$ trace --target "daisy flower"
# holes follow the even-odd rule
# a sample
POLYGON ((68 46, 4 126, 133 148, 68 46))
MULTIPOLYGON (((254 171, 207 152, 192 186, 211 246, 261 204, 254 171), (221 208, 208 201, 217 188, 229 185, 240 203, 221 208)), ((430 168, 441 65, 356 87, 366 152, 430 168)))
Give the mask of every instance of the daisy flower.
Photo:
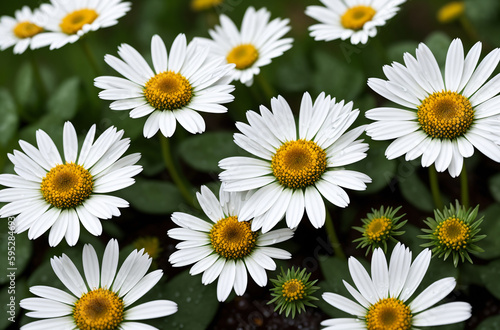
POLYGON ((32 42, 32 48, 38 48, 50 45, 50 49, 57 49, 69 43, 73 43, 80 39, 86 33, 118 24, 118 19, 124 16, 130 9, 131 3, 118 0, 90 0, 86 1, 76 0, 51 0, 51 2, 40 5, 41 12, 46 16, 44 27, 47 32, 37 35, 32 42))
POLYGON ((154 287, 162 277, 163 271, 158 269, 146 275, 152 259, 142 250, 131 252, 117 272, 119 253, 118 241, 111 239, 107 245, 103 255, 101 270, 99 271, 98 257, 92 245, 88 244, 84 246, 82 256, 85 281, 75 265, 65 254, 51 259, 51 265, 54 272, 70 293, 53 287, 45 286, 32 286, 29 291, 38 297, 21 299, 20 306, 25 309, 30 310, 25 316, 44 319, 29 323, 22 327, 23 330, 38 329, 92 329, 96 330, 115 329, 127 330, 132 329, 157 329, 154 327, 135 321, 163 317, 177 312, 177 303, 167 300, 158 300, 146 302, 132 307, 134 303, 154 287))
POLYGON ((29 229, 28 234, 29 239, 36 239, 49 229, 49 246, 57 246, 64 236, 71 247, 77 243, 80 232, 80 222, 92 234, 98 237, 102 232, 102 225, 98 219, 109 219, 120 214, 119 208, 128 207, 128 202, 120 198, 106 194, 132 185, 135 181, 132 177, 142 171, 142 167, 134 164, 141 158, 139 153, 121 157, 129 147, 130 142, 128 138, 122 139, 123 130, 117 131, 116 127, 110 127, 94 142, 96 126, 92 126, 86 136, 79 153, 76 130, 70 122, 66 122, 63 131, 63 140, 64 162, 52 139, 42 130, 36 131, 37 148, 20 139, 19 144, 23 152, 16 150, 8 156, 14 166, 15 174, 0 174, 0 185, 10 187, 0 191, 0 202, 8 203, 0 209, 0 217, 16 216, 15 223, 16 233, 21 233, 29 229))
POLYGON ((0 50, 4 50, 14 45, 13 54, 21 54, 30 46, 32 38, 43 31, 42 23, 43 21, 43 16, 38 9, 33 11, 27 6, 23 6, 21 10, 15 10, 15 17, 5 16, 0 17, 0 50))
POLYGON ((232 80, 238 80, 242 83, 248 86, 252 85, 254 76, 259 74, 261 67, 269 64, 273 58, 281 56, 284 52, 292 47, 293 38, 287 38, 281 39, 291 28, 288 24, 290 19, 281 19, 277 18, 269 22, 271 13, 266 8, 262 8, 257 11, 252 6, 245 11, 240 32, 235 24, 225 15, 220 15, 220 26, 216 26, 214 30, 210 30, 209 33, 212 39, 202 38, 195 38, 203 44, 208 46, 215 55, 224 57, 227 63, 234 63, 235 67, 231 72, 232 80))
POLYGON ((320 323, 328 329, 408 330, 424 327, 456 323, 466 320, 471 317, 471 305, 465 302, 452 302, 433 307, 438 302, 447 296, 456 287, 456 280, 451 277, 440 279, 432 284, 409 302, 410 298, 419 286, 430 264, 431 252, 427 249, 421 252, 411 264, 412 252, 399 242, 393 250, 388 267, 384 253, 380 247, 374 250, 371 266, 371 278, 359 261, 352 257, 348 259, 349 270, 357 290, 347 282, 343 281, 344 285, 356 301, 351 300, 335 293, 324 293, 322 297, 329 304, 347 313, 356 316, 356 318, 337 318, 326 320, 320 323))
POLYGON ((196 11, 201 11, 210 9, 222 4, 224 0, 191 0, 190 4, 192 9, 196 11))
POLYGON ((193 134, 205 132, 205 123, 202 117, 198 112, 223 113, 228 110, 222 104, 231 102, 234 98, 230 93, 234 90, 234 86, 229 84, 228 72, 234 65, 224 64, 222 58, 209 58, 209 49, 200 46, 195 42, 187 43, 185 35, 180 33, 175 39, 168 55, 164 42, 158 35, 152 37, 151 49, 154 72, 143 57, 133 48, 125 43, 118 48, 118 53, 121 59, 111 55, 105 55, 105 62, 126 78, 103 76, 95 79, 95 86, 104 90, 99 93, 100 98, 106 100, 114 100, 109 107, 113 110, 131 110, 129 114, 131 118, 138 118, 148 116, 143 131, 145 137, 150 138, 160 130, 165 137, 170 137, 174 134, 177 120, 187 131, 193 134))
POLYGON ((335 99, 321 93, 314 102, 306 91, 302 98, 298 123, 296 124, 290 107, 282 96, 271 100, 271 111, 264 106, 260 107, 260 115, 253 111, 247 111, 248 125, 240 122, 236 124, 241 133, 234 134, 235 143, 256 157, 232 157, 221 160, 218 164, 224 171, 219 175, 226 191, 242 191, 257 190, 243 207, 240 216, 240 220, 252 219, 252 230, 262 229, 263 233, 269 231, 286 215, 286 222, 289 228, 296 228, 301 220, 305 210, 313 226, 317 228, 322 227, 325 221, 326 211, 322 196, 335 205, 345 208, 349 203, 349 197, 343 188, 358 190, 364 190, 371 179, 363 173, 344 169, 343 166, 351 164, 365 158, 368 145, 357 139, 364 131, 365 127, 361 126, 345 133, 358 116, 359 110, 352 110, 353 102, 345 104, 343 100, 337 103, 335 99))
POLYGON ((210 221, 206 221, 188 214, 178 212, 172 213, 172 221, 182 228, 175 228, 168 231, 168 236, 175 239, 184 241, 175 246, 179 249, 170 256, 169 261, 174 267, 179 267, 194 264, 190 271, 191 276, 203 273, 202 282, 205 286, 219 278, 217 286, 217 297, 220 302, 225 301, 233 288, 236 294, 240 296, 244 294, 247 286, 247 271, 256 283, 263 288, 267 283, 266 270, 276 270, 276 265, 273 259, 291 259, 291 254, 284 250, 268 246, 290 239, 294 232, 287 228, 275 230, 265 234, 258 231, 252 231, 250 221, 239 221, 240 208, 245 204, 244 194, 238 193, 228 193, 220 190, 220 202, 216 197, 206 186, 201 186, 201 193, 197 193, 197 198, 203 210, 210 221))
POLYGON ((476 43, 465 58, 461 39, 454 39, 451 44, 447 53, 446 63, 443 77, 437 62, 429 48, 423 43, 416 49, 416 58, 408 53, 404 53, 405 66, 399 63, 394 63, 390 66, 384 66, 384 72, 388 79, 369 78, 368 84, 374 91, 398 105, 394 107, 382 107, 366 111, 366 117, 376 121, 367 127, 367 133, 373 140, 386 140, 395 139, 386 150, 387 159, 393 159, 405 154, 405 159, 409 161, 422 156, 421 163, 424 168, 434 164, 438 173, 447 170, 453 178, 461 173, 464 158, 471 157, 474 152, 474 147, 496 162, 500 162, 500 106, 500 96, 496 96, 500 91, 500 74, 486 82, 495 69, 500 59, 500 49, 496 49, 489 53, 476 69, 481 50, 481 42, 476 43))
POLYGON ((317 6, 308 6, 305 11, 306 15, 310 16, 321 23, 313 25, 309 28, 311 36, 316 40, 320 40, 329 41, 337 39, 345 40, 350 38, 351 44, 366 44, 369 37, 374 37, 377 33, 377 27, 381 27, 399 11, 399 5, 403 4, 407 0, 319 0, 327 7, 317 6))

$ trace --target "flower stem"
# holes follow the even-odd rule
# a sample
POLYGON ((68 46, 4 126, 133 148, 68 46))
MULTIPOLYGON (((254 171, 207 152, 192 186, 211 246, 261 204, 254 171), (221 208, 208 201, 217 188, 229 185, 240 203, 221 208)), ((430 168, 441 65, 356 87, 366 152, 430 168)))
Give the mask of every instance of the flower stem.
POLYGON ((342 249, 336 233, 332 219, 330 214, 327 209, 326 216, 325 227, 329 241, 334 251, 336 256, 340 258, 345 260, 347 258, 346 257, 342 249))
POLYGON ((256 74, 256 78, 260 87, 264 94, 268 101, 269 100, 276 96, 276 92, 272 86, 266 78, 261 73, 257 75, 256 74))
POLYGON ((93 69, 96 76, 101 76, 100 72, 101 72, 99 65, 98 65, 94 55, 91 50, 87 41, 85 37, 80 39, 78 43, 79 43, 92 68, 93 69))
POLYGON ((434 164, 429 167, 429 176, 430 186, 433 198, 434 204, 437 209, 441 209, 443 208, 443 204, 442 202, 440 193, 438 180, 437 176, 437 172, 435 168, 434 164))
POLYGON ((466 168, 464 163, 460 176, 461 190, 461 196, 462 206, 467 209, 469 208, 469 197, 468 178, 466 168))

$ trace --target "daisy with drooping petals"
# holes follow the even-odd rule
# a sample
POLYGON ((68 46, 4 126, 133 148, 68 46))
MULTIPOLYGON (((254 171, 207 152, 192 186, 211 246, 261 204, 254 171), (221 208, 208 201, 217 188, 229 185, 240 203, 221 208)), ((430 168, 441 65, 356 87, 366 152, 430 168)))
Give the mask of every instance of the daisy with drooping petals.
POLYGON ((69 43, 73 43, 80 39, 86 33, 118 24, 118 19, 124 16, 130 9, 132 3, 119 0, 90 0, 86 1, 74 0, 51 0, 50 4, 42 4, 40 7, 41 12, 46 16, 43 27, 49 32, 39 34, 33 38, 32 44, 32 48, 38 48, 50 45, 50 49, 57 49, 69 43))
POLYGON ((135 321, 162 317, 170 315, 177 311, 177 303, 167 300, 158 300, 146 302, 133 307, 131 306, 155 286, 163 275, 163 270, 156 270, 146 275, 152 260, 143 250, 131 252, 117 272, 119 253, 118 242, 113 238, 107 245, 103 256, 101 270, 99 271, 98 257, 92 245, 86 244, 83 249, 83 269, 86 281, 83 278, 71 259, 64 254, 60 257, 51 258, 51 265, 54 272, 59 279, 71 293, 50 286, 36 286, 30 287, 30 292, 39 297, 27 298, 20 301, 20 307, 31 311, 25 314, 29 317, 43 319, 26 324, 20 328, 24 330, 37 329, 68 329, 97 330, 118 329, 122 330, 143 329, 158 329, 149 325, 135 321))
POLYGON ((168 230, 168 237, 184 241, 176 245, 179 250, 170 255, 169 262, 175 267, 179 267, 194 264, 190 271, 192 276, 203 272, 202 283, 207 285, 219 278, 217 288, 217 297, 219 301, 225 301, 234 287, 235 293, 240 296, 244 294, 247 286, 247 271, 256 283, 260 286, 265 286, 267 282, 266 270, 275 270, 276 265, 272 258, 279 259, 288 259, 292 257, 288 251, 268 246, 290 239, 294 232, 287 228, 275 230, 265 234, 258 231, 252 231, 250 221, 238 221, 241 208, 246 202, 242 193, 228 193, 220 190, 220 202, 216 197, 206 186, 201 186, 201 193, 197 193, 197 198, 203 210, 211 222, 206 221, 185 213, 176 212, 172 214, 172 221, 181 227, 168 230))
POLYGON ((49 136, 42 129, 36 132, 38 148, 20 139, 19 144, 23 152, 16 150, 8 156, 14 166, 15 174, 0 174, 0 185, 10 187, 0 191, 0 201, 9 203, 0 209, 0 217, 16 216, 15 223, 16 234, 28 230, 28 239, 36 239, 50 228, 49 245, 56 246, 65 237, 70 247, 77 243, 80 232, 80 222, 92 234, 98 237, 102 232, 102 225, 98 219, 109 219, 120 214, 119 208, 128 207, 128 202, 120 198, 105 194, 130 186, 135 182, 132 177, 142 171, 142 167, 134 164, 141 158, 139 153, 122 157, 131 143, 128 138, 122 139, 123 130, 117 131, 115 127, 110 127, 94 142, 96 126, 92 126, 87 134, 79 153, 76 130, 70 122, 65 122, 63 133, 64 163, 56 146, 49 136))
POLYGON ((30 46, 32 38, 44 30, 42 26, 43 16, 38 9, 33 11, 27 6, 23 6, 21 10, 15 10, 15 17, 5 16, 0 17, 0 50, 4 50, 14 45, 13 54, 21 54, 30 46))
POLYGON ((209 58, 209 49, 200 46, 194 41, 187 44, 185 34, 180 34, 174 39, 169 56, 162 38, 155 34, 152 39, 151 48, 154 71, 137 51, 127 44, 122 44, 117 50, 122 60, 110 55, 105 56, 105 62, 127 79, 105 75, 95 79, 95 86, 104 90, 99 93, 100 98, 106 100, 114 100, 109 107, 113 110, 130 110, 130 118, 137 118, 149 116, 145 124, 143 132, 146 138, 152 137, 160 130, 165 137, 170 137, 174 134, 177 120, 187 131, 193 134, 205 132, 205 123, 202 117, 198 112, 223 113, 228 110, 222 104, 231 102, 234 98, 230 93, 234 90, 234 86, 228 84, 230 79, 227 75, 234 65, 223 64, 223 58, 209 58))
POLYGON ((461 39, 454 39, 451 44, 447 53, 446 64, 443 77, 437 62, 429 48, 423 43, 416 49, 416 58, 408 53, 404 54, 405 66, 396 62, 389 66, 384 66, 384 72, 389 80, 370 78, 367 83, 374 91, 402 107, 382 107, 366 111, 366 117, 376 121, 367 127, 367 133, 373 140, 384 140, 395 139, 384 153, 389 160, 404 155, 408 161, 422 156, 421 163, 424 168, 434 164, 438 172, 448 171, 453 178, 461 173, 464 158, 471 157, 474 152, 474 147, 496 162, 500 162, 500 95, 500 74, 486 82, 495 69, 500 59, 500 49, 496 49, 489 53, 476 68, 481 50, 481 42, 476 43, 465 58, 461 39))
POLYGON ((322 196, 338 207, 346 207, 349 203, 349 197, 343 188, 358 190, 364 190, 371 179, 365 174, 350 170, 345 170, 343 166, 356 162, 366 157, 368 145, 357 139, 364 131, 365 127, 361 126, 345 133, 358 116, 359 110, 352 110, 353 102, 345 104, 343 100, 337 103, 335 99, 321 93, 313 103, 309 94, 305 92, 301 104, 298 125, 296 125, 291 108, 281 96, 271 99, 272 112, 262 105, 260 109, 260 115, 253 111, 247 111, 248 125, 240 122, 235 124, 242 134, 236 133, 233 138, 236 144, 258 158, 248 157, 232 157, 221 160, 218 165, 224 170, 220 175, 225 191, 243 191, 256 190, 242 209, 239 219, 244 220, 252 218, 252 230, 262 229, 263 233, 269 231, 286 215, 286 221, 289 228, 296 228, 301 220, 305 210, 313 226, 317 228, 324 226, 326 211, 322 196))
POLYGON ((395 16, 399 10, 399 6, 407 0, 319 0, 327 7, 317 6, 308 6, 305 13, 309 16, 319 21, 321 23, 313 25, 309 28, 311 36, 316 40, 322 40, 329 41, 337 39, 345 40, 350 38, 351 44, 366 44, 369 37, 374 37, 377 33, 377 28, 385 25, 388 20, 395 16))
POLYGON ((231 72, 232 79, 237 80, 248 86, 252 85, 254 76, 260 74, 260 67, 264 66, 270 63, 273 58, 281 56, 284 52, 292 47, 293 38, 287 38, 281 39, 291 28, 288 24, 290 19, 282 19, 276 18, 270 22, 270 12, 263 8, 256 11, 253 7, 250 7, 245 11, 240 32, 235 24, 225 15, 220 16, 220 26, 216 26, 214 30, 210 30, 209 32, 212 39, 202 38, 195 38, 203 44, 208 46, 215 55, 224 57, 228 63, 234 63, 235 67, 231 72))
POLYGON ((422 327, 435 326, 460 322, 468 319, 471 315, 471 307, 469 303, 463 302, 452 302, 433 307, 438 302, 447 296, 456 287, 456 280, 451 277, 441 279, 433 283, 410 302, 408 301, 420 284, 428 268, 431 258, 431 252, 427 249, 421 252, 412 263, 412 252, 399 242, 393 250, 388 266, 384 253, 380 247, 374 250, 371 266, 371 277, 359 261, 352 257, 348 260, 351 276, 357 289, 352 286, 347 282, 343 281, 344 285, 356 301, 351 300, 335 293, 323 293, 323 299, 329 304, 358 318, 337 318, 326 320, 320 323, 328 329, 409 330, 422 327))

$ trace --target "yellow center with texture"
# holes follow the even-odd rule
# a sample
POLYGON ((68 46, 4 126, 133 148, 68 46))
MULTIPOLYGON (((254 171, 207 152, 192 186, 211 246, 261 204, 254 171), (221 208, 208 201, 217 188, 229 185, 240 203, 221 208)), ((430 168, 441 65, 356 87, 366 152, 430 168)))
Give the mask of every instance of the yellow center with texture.
POLYGON ((284 298, 285 296, 286 301, 293 301, 301 299, 303 299, 305 294, 305 287, 302 281, 295 279, 291 279, 287 281, 282 285, 282 294, 284 298))
POLYGON ((469 240, 471 231, 470 227, 461 220, 455 217, 450 217, 439 224, 434 233, 439 239, 439 243, 445 246, 454 250, 458 250, 466 248, 469 240))
POLYGON ((179 73, 171 71, 167 71, 158 74, 153 77, 145 84, 144 95, 149 104, 156 109, 163 110, 174 110, 182 108, 188 104, 192 98, 193 88, 187 79, 179 73))
POLYGON ((386 240, 392 228, 392 222, 388 217, 383 216, 381 217, 372 219, 366 228, 365 235, 373 242, 379 242, 383 240, 386 240))
POLYGON ((94 184, 92 179, 92 175, 83 166, 72 163, 68 163, 63 165, 57 165, 48 172, 42 180, 41 187, 41 191, 44 199, 53 206, 62 209, 71 208, 81 205, 92 193, 94 184))
POLYGON ((247 221, 239 222, 237 216, 231 216, 220 220, 213 226, 209 233, 209 237, 212 245, 216 253, 227 259, 237 260, 245 257, 251 254, 255 248, 258 235, 258 232, 251 231, 251 222, 247 221))
POLYGON ((284 143, 276 152, 272 158, 271 166, 274 175, 281 185, 292 189, 303 188, 310 186, 317 182, 321 176, 326 170, 327 162, 326 152, 313 141, 298 140, 284 143))
POLYGON ((21 39, 28 38, 29 38, 43 31, 43 28, 42 28, 35 24, 27 21, 26 21, 18 23, 15 27, 14 26, 13 32, 16 37, 21 39))
POLYGON ((354 30, 361 30, 366 22, 370 21, 375 16, 376 12, 371 6, 358 5, 350 8, 341 16, 341 24, 344 28, 354 30))
POLYGON ((470 102, 467 98, 455 92, 446 91, 448 92, 437 92, 430 95, 426 98, 418 108, 417 114, 418 120, 423 131, 430 137, 444 139, 454 139, 466 133, 473 123, 474 117, 474 111, 470 102))
POLYGON ((370 307, 366 316, 367 330, 407 330, 411 329, 412 315, 408 306, 398 299, 392 298, 385 298, 370 307))
POLYGON ((236 65, 236 69, 241 70, 246 69, 254 64, 257 60, 259 56, 258 50, 251 44, 241 44, 241 45, 234 47, 227 55, 226 59, 228 63, 233 63, 236 65))
POLYGON ((73 311, 73 316, 77 327, 81 330, 116 330, 124 318, 124 305, 122 299, 119 298, 117 294, 107 289, 99 288, 84 294, 75 304, 73 311))
POLYGON ((80 9, 70 13, 64 17, 59 25, 63 33, 70 35, 75 34, 80 30, 81 30, 83 26, 87 24, 91 24, 99 15, 95 10, 91 9, 80 9))

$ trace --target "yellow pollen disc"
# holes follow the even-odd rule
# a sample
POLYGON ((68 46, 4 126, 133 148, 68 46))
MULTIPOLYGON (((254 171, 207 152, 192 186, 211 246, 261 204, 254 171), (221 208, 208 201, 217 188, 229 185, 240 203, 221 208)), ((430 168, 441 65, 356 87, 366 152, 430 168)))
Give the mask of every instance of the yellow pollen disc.
POLYGON ((444 221, 439 224, 434 233, 438 238, 440 243, 451 249, 458 250, 462 249, 466 247, 470 238, 471 228, 461 220, 454 217, 450 217, 444 221))
POLYGON ((379 242, 386 239, 389 234, 392 227, 392 222, 388 217, 382 216, 383 217, 373 219, 366 228, 365 234, 371 241, 375 242, 379 242))
POLYGON ((218 5, 222 3, 224 1, 222 0, 192 0, 191 3, 191 8, 196 11, 200 11, 204 10, 209 9, 218 5))
POLYGON ((73 310, 73 316, 77 327, 81 330, 113 330, 117 329, 119 324, 124 320, 124 305, 122 299, 119 298, 117 294, 107 289, 99 288, 85 294, 79 299, 77 301, 73 310))
POLYGON ((305 286, 302 281, 296 279, 292 279, 287 281, 282 285, 282 295, 285 297, 286 301, 293 301, 301 299, 303 299, 305 294, 305 286))
POLYGON ((227 62, 236 64, 236 69, 241 70, 246 69, 251 66, 255 63, 259 56, 258 50, 251 44, 242 44, 233 48, 229 53, 226 58, 227 62))
POLYGON ((13 32, 15 36, 21 39, 28 38, 29 38, 43 31, 43 28, 37 25, 27 21, 26 21, 18 23, 15 27, 14 26, 13 32))
POLYGON ((80 165, 72 163, 68 163, 63 165, 57 165, 48 172, 42 180, 41 187, 42 195, 46 201, 55 207, 62 209, 75 207, 82 204, 91 194, 93 190, 93 182, 91 174, 84 168, 80 165))
POLYGON ((86 24, 90 24, 98 17, 98 13, 92 9, 80 9, 70 13, 64 17, 59 25, 63 33, 70 35, 75 34, 86 24))
POLYGON ((344 28, 354 30, 358 30, 362 29, 365 23, 371 20, 375 16, 376 12, 371 6, 358 5, 350 8, 341 16, 341 24, 344 28))
POLYGON ((281 185, 292 189, 303 188, 314 184, 321 176, 325 172, 327 164, 326 152, 314 142, 300 139, 296 141, 290 141, 283 144, 276 152, 272 158, 272 166, 273 173, 281 185))
POLYGON ((188 104, 192 97, 192 92, 193 88, 187 79, 179 73, 176 73, 172 71, 167 71, 158 74, 153 77, 145 84, 144 95, 149 104, 156 109, 163 110, 173 110, 182 108, 188 104))
POLYGON ((247 221, 239 222, 237 216, 232 216, 220 220, 213 226, 209 233, 211 243, 216 253, 227 259, 240 259, 251 254, 255 248, 258 235, 258 233, 251 230, 251 222, 247 221))
POLYGON ((438 12, 438 13, 437 17, 439 22, 444 23, 448 23, 453 21, 459 18, 464 14, 465 10, 465 5, 464 1, 452 1, 443 6, 438 12))
POLYGON ((409 307, 404 304, 403 302, 398 299, 392 298, 385 298, 370 307, 366 316, 367 330, 407 330, 411 329, 412 315, 409 307))
POLYGON ((417 114, 418 120, 424 132, 428 135, 434 138, 447 139, 453 139, 462 135, 471 127, 474 119, 474 111, 470 102, 467 98, 455 92, 435 92, 427 97, 418 108, 417 114))

